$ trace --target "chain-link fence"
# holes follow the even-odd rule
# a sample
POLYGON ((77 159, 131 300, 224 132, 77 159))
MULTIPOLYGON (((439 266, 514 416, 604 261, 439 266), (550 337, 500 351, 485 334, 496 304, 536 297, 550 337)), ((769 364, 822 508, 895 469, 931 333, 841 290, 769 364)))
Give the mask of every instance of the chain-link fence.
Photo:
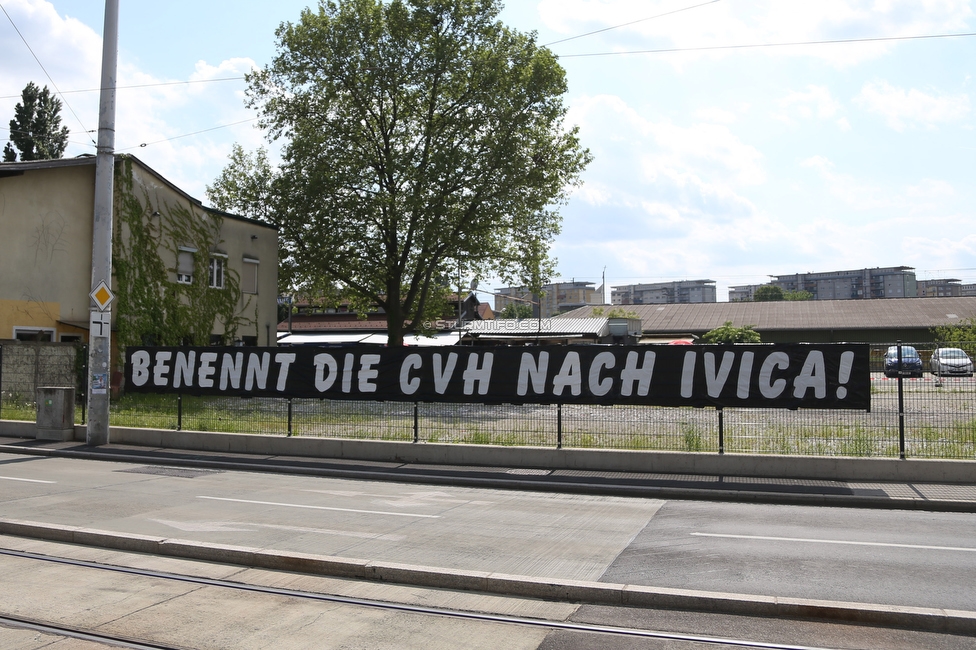
MULTIPOLYGON (((976 459, 976 386, 971 365, 952 375, 932 373, 932 356, 939 345, 928 344, 903 345, 903 370, 919 376, 898 376, 896 366, 885 375, 885 354, 890 345, 872 347, 871 411, 860 411, 628 406, 467 404, 333 401, 329 400, 178 396, 168 395, 124 395, 112 401, 111 424, 118 426, 404 441, 586 448, 838 456, 859 456, 976 459), (911 346, 922 361, 921 374, 908 367, 911 346)), ((19 344, 0 344, 0 419, 33 419, 32 389, 47 382, 85 375, 77 372, 77 359, 85 360, 84 352, 68 345, 55 352, 40 349, 60 344, 19 344), (45 376, 48 364, 62 373, 45 376)), ((976 352, 976 343, 951 344, 970 359, 976 352)))
POLYGON ((36 392, 38 387, 76 387, 76 401, 83 407, 76 410, 76 421, 81 424, 84 420, 84 397, 87 373, 87 346, 76 343, 0 341, 0 419, 36 419, 36 392))

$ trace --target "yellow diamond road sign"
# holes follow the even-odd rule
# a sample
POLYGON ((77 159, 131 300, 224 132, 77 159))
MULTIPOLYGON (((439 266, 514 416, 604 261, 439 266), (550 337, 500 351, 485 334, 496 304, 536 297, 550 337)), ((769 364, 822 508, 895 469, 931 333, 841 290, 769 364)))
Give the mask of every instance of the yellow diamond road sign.
POLYGON ((111 304, 115 297, 112 292, 104 281, 101 281, 89 295, 101 311, 105 311, 111 304))

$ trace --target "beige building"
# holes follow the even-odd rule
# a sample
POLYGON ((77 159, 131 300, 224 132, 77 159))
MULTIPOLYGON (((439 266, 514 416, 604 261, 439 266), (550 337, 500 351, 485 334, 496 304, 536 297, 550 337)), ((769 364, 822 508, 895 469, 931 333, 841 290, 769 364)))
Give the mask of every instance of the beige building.
MULTIPOLYGON (((116 157, 113 247, 113 340, 116 346, 134 343, 159 344, 223 344, 274 345, 277 308, 277 231, 272 226, 207 208, 132 156, 116 157)), ((0 164, 0 339, 67 341, 88 341, 90 300, 95 157, 80 158, 0 164)))
POLYGON ((543 285, 541 296, 533 294, 525 287, 509 287, 498 289, 495 294, 495 304, 494 311, 497 316, 509 303, 530 304, 533 309, 533 316, 547 318, 587 305, 604 305, 604 286, 594 287, 594 282, 572 281, 543 285))

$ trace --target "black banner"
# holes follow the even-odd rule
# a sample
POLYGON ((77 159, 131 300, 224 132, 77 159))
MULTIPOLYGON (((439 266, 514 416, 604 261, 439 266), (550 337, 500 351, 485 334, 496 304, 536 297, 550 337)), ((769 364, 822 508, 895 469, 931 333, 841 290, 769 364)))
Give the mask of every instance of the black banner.
POLYGON ((785 408, 870 409, 869 347, 865 344, 796 344, 788 345, 603 346, 595 345, 574 346, 393 348, 362 346, 344 348, 292 347, 262 348, 195 348, 129 347, 126 354, 126 392, 200 395, 255 396, 413 402, 634 404, 663 406, 785 408))

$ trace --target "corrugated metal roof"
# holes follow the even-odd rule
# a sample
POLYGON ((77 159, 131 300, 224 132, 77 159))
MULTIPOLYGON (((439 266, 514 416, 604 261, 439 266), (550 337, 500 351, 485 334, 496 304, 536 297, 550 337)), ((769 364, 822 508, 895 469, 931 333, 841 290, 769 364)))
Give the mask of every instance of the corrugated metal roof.
MULTIPOLYGON (((976 297, 951 297, 860 300, 747 302, 675 304, 625 305, 623 309, 634 312, 642 319, 642 328, 645 333, 660 332, 705 332, 720 326, 729 320, 737 327, 751 325, 758 331, 793 330, 928 328, 959 322, 964 319, 976 317, 976 297)), ((552 320, 583 321, 594 307, 584 307, 552 320)))

